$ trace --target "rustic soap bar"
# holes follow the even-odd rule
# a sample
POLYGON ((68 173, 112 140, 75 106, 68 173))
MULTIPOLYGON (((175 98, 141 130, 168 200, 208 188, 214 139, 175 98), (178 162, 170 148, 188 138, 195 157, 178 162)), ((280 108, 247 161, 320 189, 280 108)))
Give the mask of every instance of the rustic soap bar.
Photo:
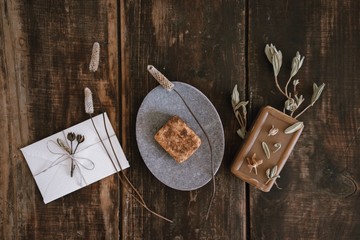
POLYGON ((185 161, 198 149, 201 144, 201 140, 195 132, 190 128, 187 125, 179 116, 174 116, 155 134, 154 138, 164 149, 167 152, 179 163, 181 163, 185 161))
POLYGON ((243 145, 236 157, 232 165, 231 170, 233 174, 252 185, 265 192, 270 191, 280 173, 300 136, 304 126, 302 122, 299 122, 295 119, 271 107, 268 106, 262 109, 243 145), (275 170, 277 171, 271 175, 270 172, 276 166, 275 170), (274 176, 269 179, 269 175, 274 176))

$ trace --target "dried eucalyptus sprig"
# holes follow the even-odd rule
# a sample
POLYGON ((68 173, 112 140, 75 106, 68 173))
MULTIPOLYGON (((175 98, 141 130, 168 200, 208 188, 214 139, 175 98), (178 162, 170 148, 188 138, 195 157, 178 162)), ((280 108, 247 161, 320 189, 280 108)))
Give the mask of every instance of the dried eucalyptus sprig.
POLYGON ((248 101, 240 101, 239 93, 237 89, 237 85, 235 85, 235 86, 232 93, 231 98, 232 107, 237 120, 238 120, 240 127, 237 131, 237 134, 243 139, 245 138, 247 125, 247 111, 246 106, 248 103, 248 101))
MULTIPOLYGON (((278 89, 287 99, 284 104, 284 112, 288 112, 289 116, 293 116, 294 112, 298 110, 300 106, 304 101, 303 95, 299 95, 296 88, 299 83, 298 79, 292 81, 293 87, 293 92, 289 91, 289 85, 292 79, 298 72, 302 66, 305 58, 303 55, 302 57, 298 51, 292 61, 292 69, 288 80, 285 85, 284 90, 279 85, 277 77, 279 73, 282 63, 282 55, 281 51, 276 49, 276 47, 272 44, 268 45, 268 43, 265 47, 265 53, 268 59, 273 66, 274 76, 276 85, 278 89)), ((309 105, 303 109, 300 113, 295 116, 296 119, 301 115, 307 110, 314 105, 314 104, 319 98, 325 86, 324 82, 318 87, 314 82, 313 87, 313 93, 311 101, 309 105)))

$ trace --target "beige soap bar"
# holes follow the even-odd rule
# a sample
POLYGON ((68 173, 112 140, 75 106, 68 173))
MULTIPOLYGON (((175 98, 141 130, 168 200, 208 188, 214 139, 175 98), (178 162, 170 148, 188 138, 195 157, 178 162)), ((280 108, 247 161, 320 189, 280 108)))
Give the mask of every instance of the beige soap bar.
POLYGON ((155 139, 165 150, 167 152, 177 161, 175 162, 181 163, 185 161, 198 149, 201 144, 201 140, 195 132, 187 126, 187 125, 181 118, 177 116, 173 116, 155 135, 155 139))

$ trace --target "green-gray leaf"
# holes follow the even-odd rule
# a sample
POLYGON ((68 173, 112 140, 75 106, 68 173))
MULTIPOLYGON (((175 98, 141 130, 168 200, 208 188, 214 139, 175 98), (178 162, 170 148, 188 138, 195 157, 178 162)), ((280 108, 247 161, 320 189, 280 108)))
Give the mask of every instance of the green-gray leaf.
POLYGON ((275 165, 271 170, 270 174, 270 178, 272 178, 276 177, 277 169, 277 165, 275 165))
POLYGON ((295 132, 304 127, 304 126, 303 122, 296 122, 296 123, 290 126, 284 130, 285 135, 286 134, 290 134, 295 132))
POLYGON ((311 104, 313 105, 320 97, 325 86, 325 84, 323 83, 319 86, 318 87, 316 83, 314 83, 313 86, 313 94, 311 98, 311 104))
POLYGON ((270 159, 270 151, 268 146, 266 142, 262 142, 262 147, 267 158, 268 159, 270 159))
POLYGON ((240 102, 239 93, 237 89, 237 85, 236 84, 234 88, 231 96, 232 100, 232 104, 233 108, 240 102))

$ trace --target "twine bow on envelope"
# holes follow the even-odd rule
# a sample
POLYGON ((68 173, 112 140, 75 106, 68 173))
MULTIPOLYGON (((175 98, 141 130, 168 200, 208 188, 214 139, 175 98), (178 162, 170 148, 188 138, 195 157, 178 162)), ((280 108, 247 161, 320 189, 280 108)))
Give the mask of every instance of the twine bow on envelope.
MULTIPOLYGON (((109 138, 108 137, 106 133, 102 114, 92 118, 98 128, 99 132, 98 136, 90 120, 87 120, 30 145, 23 148, 21 150, 27 162, 32 174, 43 197, 45 204, 52 201, 113 174, 118 171, 128 168, 129 164, 125 156, 109 120, 105 112, 104 117, 109 134, 109 138), (72 151, 67 151, 58 144, 57 139, 61 139, 65 144, 66 134, 70 132, 85 133, 86 139, 78 148, 75 154, 71 154, 72 151), (101 143, 102 140, 106 148, 110 149, 110 138, 114 146, 114 149, 119 159, 120 165, 116 163, 115 168, 101 143), (75 167, 73 170, 74 177, 71 177, 71 161, 75 167)), ((114 158, 112 151, 109 156, 114 158)))
MULTIPOLYGON (((56 143, 54 140, 49 140, 47 143, 47 148, 49 152, 55 155, 58 155, 58 158, 51 162, 51 164, 47 167, 38 173, 34 174, 34 176, 36 176, 40 174, 45 172, 51 168, 56 166, 60 164, 64 164, 69 165, 66 163, 70 163, 71 167, 71 171, 69 175, 71 174, 71 178, 72 176, 73 171, 74 171, 77 181, 77 182, 81 187, 83 182, 86 185, 88 185, 81 171, 81 167, 82 168, 86 170, 92 170, 96 167, 95 166, 94 162, 88 158, 82 157, 77 156, 75 152, 73 153, 67 150, 59 144, 59 140, 62 142, 62 140, 58 139, 56 143), (74 164, 74 168, 73 170, 73 166, 74 164)), ((81 151, 83 151, 87 148, 83 148, 81 151)), ((80 151, 77 152, 78 154, 80 151)), ((91 146, 86 146, 89 147, 91 146)))

